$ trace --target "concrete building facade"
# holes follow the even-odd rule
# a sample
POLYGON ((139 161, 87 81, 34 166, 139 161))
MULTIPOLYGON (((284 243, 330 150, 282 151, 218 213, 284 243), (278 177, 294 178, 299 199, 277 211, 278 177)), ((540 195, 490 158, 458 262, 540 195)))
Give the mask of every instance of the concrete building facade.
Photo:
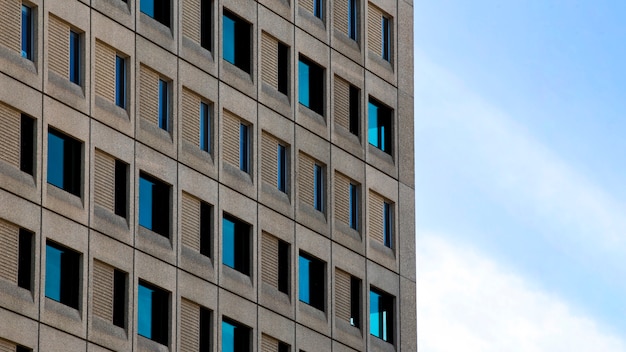
POLYGON ((413 131, 413 3, 405 0, 0 0, 0 351, 417 351, 413 131))

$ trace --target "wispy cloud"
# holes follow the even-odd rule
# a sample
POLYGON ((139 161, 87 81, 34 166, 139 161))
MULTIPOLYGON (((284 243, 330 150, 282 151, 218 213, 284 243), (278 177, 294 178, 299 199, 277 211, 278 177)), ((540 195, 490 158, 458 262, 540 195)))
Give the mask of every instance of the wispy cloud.
POLYGON ((522 277, 512 273, 501 265, 466 245, 450 244, 442 234, 421 234, 418 249, 418 304, 419 352, 445 352, 449 351, 482 352, 498 351, 521 352, 597 351, 610 352, 626 351, 626 343, 617 337, 603 332, 603 328, 595 321, 578 313, 557 297, 542 291, 522 277))

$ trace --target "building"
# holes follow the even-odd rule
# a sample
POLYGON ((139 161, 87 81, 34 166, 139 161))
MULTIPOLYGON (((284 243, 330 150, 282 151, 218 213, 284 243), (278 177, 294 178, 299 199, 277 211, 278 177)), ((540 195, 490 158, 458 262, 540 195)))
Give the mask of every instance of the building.
POLYGON ((412 2, 401 0, 44 0, 0 0, 0 350, 35 351, 416 351, 412 50, 412 2))

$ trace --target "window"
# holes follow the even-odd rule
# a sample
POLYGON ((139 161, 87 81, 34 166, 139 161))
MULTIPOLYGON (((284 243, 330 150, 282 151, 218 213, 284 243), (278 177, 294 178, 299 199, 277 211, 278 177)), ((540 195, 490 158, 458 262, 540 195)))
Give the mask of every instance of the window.
POLYGON ((116 55, 115 68, 115 104, 120 107, 126 109, 126 60, 118 55, 116 55))
POLYGON ((246 275, 250 275, 250 257, 251 253, 250 248, 250 226, 242 221, 227 214, 225 214, 223 218, 222 230, 223 242, 223 264, 236 270, 246 275))
POLYGON ((393 244, 392 242, 393 232, 393 218, 392 205, 387 202, 383 202, 383 235, 384 245, 387 247, 392 248, 393 244))
POLYGON ((289 295, 290 250, 290 244, 270 234, 263 232, 261 248, 262 252, 262 269, 261 276, 264 283, 266 283, 284 293, 289 295))
POLYGON ((357 328, 360 328, 361 320, 361 280, 338 268, 336 268, 335 277, 335 313, 337 319, 344 321, 357 328))
POLYGON ((34 168, 34 140, 35 130, 34 126, 35 122, 32 118, 24 114, 21 114, 20 139, 20 170, 29 174, 33 176, 34 168))
POLYGON ((224 9, 223 18, 223 59, 246 72, 250 74, 251 45, 250 34, 251 28, 250 24, 228 10, 224 9))
POLYGON ((370 334, 390 343, 393 343, 394 305, 394 298, 390 295, 374 288, 370 288, 370 334))
POLYGON ((139 180, 139 225, 157 233, 165 237, 169 237, 170 227, 170 186, 153 177, 141 172, 139 180))
POLYGON ((114 194, 115 200, 114 211, 116 215, 126 218, 127 214, 127 184, 128 164, 116 159, 115 162, 115 187, 114 194))
POLYGON ((118 327, 125 328, 126 316, 126 299, 127 275, 126 273, 116 269, 114 269, 113 294, 113 324, 118 327))
POLYGON ((212 209, 211 205, 201 201, 200 204, 200 253, 208 257, 211 257, 211 235, 212 209))
POLYGON ((204 102, 200 102, 200 127, 199 125, 200 133, 200 149, 206 152, 210 153, 211 151, 210 145, 211 141, 210 112, 209 105, 204 102))
POLYGON ((82 143, 77 140, 62 133, 52 128, 49 128, 48 135, 48 155, 47 182, 72 194, 80 197, 81 191, 81 169, 82 159, 81 155, 82 143))
POLYGON ((359 135, 359 122, 360 118, 359 111, 359 104, 360 106, 359 97, 360 93, 358 88, 354 86, 350 85, 349 90, 349 131, 353 134, 357 136, 359 135))
POLYGON ((360 320, 361 310, 361 280, 356 277, 352 276, 350 278, 350 324, 355 327, 360 328, 361 324, 361 318, 360 320))
POLYGON ((181 332, 180 343, 180 351, 206 352, 211 351, 212 321, 212 311, 200 305, 182 297, 180 305, 180 324, 179 328, 181 332))
POLYGON ((241 170, 245 172, 249 172, 249 126, 242 123, 240 123, 239 128, 239 166, 241 170))
POLYGON ((358 0, 348 0, 348 37, 356 41, 358 40, 357 34, 358 32, 358 0))
POLYGON ((222 352, 246 352, 251 351, 251 328, 228 318, 224 317, 222 323, 222 352))
POLYGON ((170 0, 140 0, 140 11, 150 17, 156 20, 162 24, 168 27, 170 26, 170 0))
POLYGON ((201 0, 201 31, 200 35, 201 39, 201 46, 206 49, 210 51, 212 42, 212 26, 211 22, 212 16, 212 0, 201 0))
POLYGON ((278 84, 278 91, 288 96, 289 71, 290 64, 289 63, 289 47, 281 42, 278 42, 278 55, 277 60, 278 70, 277 74, 278 84))
POLYGON ((138 336, 139 335, 164 345, 168 345, 169 337, 168 329, 169 323, 169 292, 148 283, 142 280, 139 280, 138 288, 137 329, 138 336))
POLYGON ((80 280, 79 276, 80 270, 80 254, 70 249, 47 240, 46 247, 46 252, 45 295, 49 298, 76 309, 79 309, 79 302, 80 280))
POLYGON ((277 147, 277 188, 282 192, 286 192, 287 178, 287 155, 286 148, 283 144, 278 144, 277 147))
POLYGON ((390 61, 390 21, 388 17, 382 16, 382 29, 381 27, 382 35, 382 58, 387 61, 390 61))
POLYGON ((168 82, 167 82, 159 78, 158 106, 158 120, 159 128, 168 131, 169 102, 168 82))
POLYGON ((290 351, 290 347, 289 345, 270 336, 265 334, 262 334, 262 339, 261 343, 263 352, 269 351, 284 352, 288 352, 290 351))
POLYGON ((358 187, 357 185, 350 183, 349 186, 349 227, 355 230, 358 230, 358 225, 359 219, 358 212, 359 206, 358 187))
POLYGON ((313 12, 314 16, 319 18, 322 19, 323 19, 323 0, 313 0, 313 12))
POLYGON ((33 247, 32 243, 33 237, 33 233, 25 229, 21 228, 19 230, 18 265, 18 286, 31 291, 32 285, 31 271, 33 256, 33 247))
POLYGON ((81 69, 81 51, 80 34, 70 29, 69 38, 69 77, 70 81, 78 85, 82 84, 81 83, 81 77, 80 73, 81 69))
POLYGON ((21 7, 22 20, 21 29, 21 56, 29 60, 33 60, 33 20, 33 10, 29 7, 23 4, 21 7))
POLYGON ((300 55, 298 70, 299 70, 298 79, 298 85, 299 103, 307 107, 320 115, 324 115, 324 69, 306 58, 300 55))
POLYGON ((325 263, 322 261, 308 254, 301 252, 299 258, 299 300, 320 310, 325 311, 325 263))
POLYGON ((323 177, 324 179, 323 171, 323 167, 316 163, 314 166, 314 183, 313 194, 314 198, 313 200, 314 204, 314 208, 322 213, 324 210, 324 186, 323 177))
POLYGON ((370 144, 388 154, 392 154, 392 118, 391 110, 375 100, 370 99, 368 106, 368 140, 370 144))

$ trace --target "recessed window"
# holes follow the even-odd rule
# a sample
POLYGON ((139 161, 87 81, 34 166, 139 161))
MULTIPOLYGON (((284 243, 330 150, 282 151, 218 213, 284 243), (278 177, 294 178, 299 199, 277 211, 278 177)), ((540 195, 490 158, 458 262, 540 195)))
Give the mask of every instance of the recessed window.
POLYGON ((158 106, 158 120, 159 128, 167 131, 169 127, 168 125, 169 111, 169 99, 168 82, 167 82, 159 78, 158 106))
POLYGON ((313 0, 313 12, 314 16, 319 18, 322 19, 323 19, 323 0, 313 0))
POLYGON ((358 211, 359 207, 359 203, 358 186, 354 184, 350 183, 349 186, 349 225, 353 230, 358 230, 359 217, 359 213, 358 211))
POLYGON ((34 154, 35 120, 32 118, 24 114, 21 114, 20 133, 20 170, 29 174, 33 176, 34 168, 34 154))
POLYGON ((168 27, 170 26, 170 0, 140 0, 140 11, 150 17, 156 20, 164 25, 168 27))
POLYGON ((79 309, 80 291, 80 254, 73 250, 47 240, 46 248, 45 296, 51 299, 76 309, 79 309))
POLYGON ((228 318, 224 317, 222 323, 222 352, 248 352, 252 350, 251 341, 251 328, 228 318))
POLYGON ((31 290, 32 286, 32 278, 31 272, 33 257, 33 247, 32 243, 33 239, 33 233, 21 227, 19 231, 18 264, 18 286, 27 290, 31 290))
POLYGON ((139 179, 139 225, 159 234, 169 238, 170 226, 170 186, 153 177, 141 172, 139 179))
POLYGON ((212 0, 201 0, 201 34, 200 32, 201 40, 201 46, 206 49, 210 51, 212 42, 212 22, 211 24, 212 16, 212 0))
POLYGON ((31 7, 22 4, 21 9, 22 18, 21 31, 21 56, 29 60, 33 60, 33 35, 34 31, 33 20, 33 11, 31 7))
POLYGON ((299 300, 320 310, 325 311, 325 263, 322 261, 306 253, 301 252, 299 256, 299 300))
POLYGON ((324 180, 323 167, 316 163, 314 166, 313 180, 314 182, 313 188, 313 192, 314 200, 313 198, 314 208, 319 211, 324 212, 324 180))
POLYGON ((371 288, 370 293, 370 334, 374 336, 390 343, 393 343, 394 339, 394 332, 393 328, 394 324, 394 298, 390 295, 374 288, 371 288))
POLYGON ((225 9, 224 8, 223 17, 223 59, 236 66, 245 72, 250 73, 251 45, 250 35, 251 29, 251 25, 233 13, 225 9))
POLYGON ((82 146, 81 142, 52 128, 49 128, 48 135, 48 155, 47 182, 52 185, 62 189, 76 196, 80 196, 81 192, 81 170, 82 158, 81 154, 82 146))
POLYGON ((250 275, 250 257, 251 253, 250 248, 250 233, 251 229, 249 225, 238 219, 227 214, 225 214, 223 218, 222 229, 223 251, 223 264, 236 270, 246 275, 250 275))
POLYGON ((388 17, 382 16, 382 23, 381 21, 382 27, 381 29, 382 33, 382 58, 387 61, 390 61, 390 48, 391 44, 390 31, 390 21, 388 17))
POLYGON ((126 60, 122 57, 116 54, 115 69, 115 104, 120 107, 126 109, 126 83, 127 85, 126 76, 126 60))
POLYGON ((324 115, 324 69, 310 60, 300 55, 298 70, 298 95, 299 103, 319 114, 324 115))
POLYGON ((278 70, 277 75, 278 73, 278 91, 288 96, 289 74, 289 66, 290 68, 289 59, 289 47, 281 42, 278 42, 278 55, 277 60, 278 70))
POLYGON ((137 307, 137 331, 138 335, 142 336, 164 345, 168 345, 169 337, 169 292, 139 279, 138 290, 137 307))
POLYGON ((69 80, 77 85, 81 85, 81 49, 80 34, 70 29, 69 36, 69 80))
POLYGON ((287 184, 287 153, 286 148, 283 144, 278 144, 277 147, 277 188, 282 192, 286 192, 287 184))
POLYGON ((115 187, 114 191, 115 203, 115 207, 114 211, 116 215, 126 218, 127 214, 127 185, 128 165, 122 161, 115 159, 115 187))
POLYGON ((249 126, 240 122, 239 129, 239 160, 240 166, 239 164, 240 170, 245 172, 249 172, 249 155, 250 153, 249 126))
POLYGON ((368 106, 368 143, 388 154, 392 154, 392 113, 390 109, 376 100, 370 99, 368 106))
POLYGON ((360 117, 359 110, 360 100, 359 102, 360 90, 356 87, 350 84, 349 93, 349 131, 353 134, 357 136, 359 135, 359 125, 360 117))
POLYGON ((113 324, 118 327, 125 328, 126 322, 126 307, 127 277, 127 273, 114 269, 113 294, 113 324))
POLYGON ((348 0, 348 37, 356 41, 358 40, 358 0, 348 0))
POLYGON ((200 102, 200 113, 199 117, 200 119, 200 126, 199 124, 200 132, 200 149, 206 152, 210 153, 211 151, 210 144, 211 146, 211 127, 210 122, 211 118, 210 113, 210 108, 208 104, 204 102, 200 102))
POLYGON ((383 202, 383 235, 384 245, 387 247, 392 248, 393 244, 393 214, 392 205, 387 202, 383 202))
POLYGON ((212 207, 208 203, 200 201, 200 253, 208 257, 211 257, 211 237, 212 207))

